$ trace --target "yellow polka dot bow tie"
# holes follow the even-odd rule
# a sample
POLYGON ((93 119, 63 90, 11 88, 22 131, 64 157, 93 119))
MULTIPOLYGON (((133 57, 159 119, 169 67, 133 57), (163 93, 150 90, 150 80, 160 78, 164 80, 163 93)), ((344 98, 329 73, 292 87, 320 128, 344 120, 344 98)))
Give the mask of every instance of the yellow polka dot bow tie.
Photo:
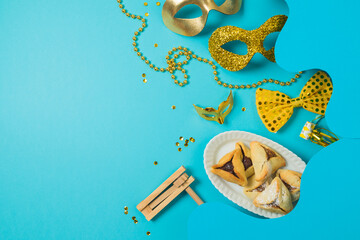
POLYGON ((293 113, 293 109, 297 107, 302 107, 311 112, 323 115, 325 114, 326 108, 332 94, 333 88, 332 83, 328 75, 321 70, 311 77, 302 90, 299 97, 292 99, 288 96, 278 91, 272 91, 259 88, 256 92, 256 104, 259 115, 266 127, 271 132, 276 132, 289 120, 293 113))

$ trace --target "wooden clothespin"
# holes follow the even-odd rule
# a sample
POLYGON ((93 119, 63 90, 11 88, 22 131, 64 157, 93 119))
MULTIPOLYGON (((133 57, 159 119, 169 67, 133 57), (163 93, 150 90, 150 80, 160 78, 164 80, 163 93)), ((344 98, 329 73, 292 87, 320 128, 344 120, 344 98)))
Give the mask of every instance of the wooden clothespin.
POLYGON ((164 182, 154 191, 145 199, 137 205, 137 209, 142 213, 149 222, 153 218, 172 201, 182 192, 185 190, 194 200, 199 206, 204 203, 196 193, 190 188, 190 184, 195 180, 191 175, 190 177, 185 173, 186 167, 182 166, 164 182))

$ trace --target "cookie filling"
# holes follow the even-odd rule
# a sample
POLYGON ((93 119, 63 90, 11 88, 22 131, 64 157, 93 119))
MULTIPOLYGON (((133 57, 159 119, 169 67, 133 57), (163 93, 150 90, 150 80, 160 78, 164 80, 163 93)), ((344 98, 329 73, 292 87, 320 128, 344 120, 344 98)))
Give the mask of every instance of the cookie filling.
POLYGON ((232 174, 237 177, 236 173, 234 171, 234 167, 232 162, 232 158, 231 160, 222 166, 223 167, 217 168, 225 171, 226 171, 232 174))
POLYGON ((253 192, 263 192, 265 190, 266 186, 265 185, 267 184, 264 183, 262 184, 258 187, 250 191, 253 192))
POLYGON ((279 205, 274 202, 276 201, 273 202, 269 204, 263 205, 266 207, 270 207, 279 209, 285 213, 287 212, 279 206, 279 205))
POLYGON ((243 157, 242 161, 245 169, 245 171, 250 167, 253 165, 251 158, 247 157, 244 153, 243 149, 240 145, 240 147, 243 157))
POLYGON ((277 156, 275 152, 271 150, 264 147, 262 148, 265 150, 267 157, 268 160, 273 157, 276 157, 277 156))
POLYGON ((297 189, 297 188, 290 185, 281 178, 280 178, 289 191, 291 191, 295 189, 297 189))

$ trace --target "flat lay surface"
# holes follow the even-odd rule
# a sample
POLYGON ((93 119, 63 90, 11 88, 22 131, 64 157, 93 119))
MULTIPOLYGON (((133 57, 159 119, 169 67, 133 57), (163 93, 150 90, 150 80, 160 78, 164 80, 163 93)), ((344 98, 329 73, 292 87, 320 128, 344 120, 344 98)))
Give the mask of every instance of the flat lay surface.
MULTIPOLYGON (((230 89, 220 86, 214 81, 213 69, 204 63, 193 61, 185 67, 189 76, 189 84, 183 87, 174 84, 170 74, 152 71, 133 51, 132 36, 140 24, 122 13, 116 1, 75 1, 65 0, 60 3, 42 0, 28 1, 0 1, 0 27, 2 34, 0 41, 0 159, 0 239, 170 239, 185 239, 202 235, 203 224, 193 228, 204 217, 226 204, 226 209, 236 209, 234 220, 240 214, 248 222, 267 221, 231 202, 212 185, 204 169, 203 156, 206 145, 217 134, 233 130, 247 131, 267 138, 278 143, 296 154, 306 163, 323 148, 299 137, 305 123, 314 119, 317 115, 298 107, 288 122, 276 134, 268 131, 258 115, 255 100, 256 89, 233 89, 234 106, 223 125, 203 119, 197 114, 193 105, 216 108, 229 95, 230 89), (203 211, 208 205, 198 207, 189 195, 183 193, 149 223, 135 207, 182 164, 196 179, 191 188, 206 202, 219 202, 209 212, 203 211), (191 138, 195 140, 185 146, 185 140, 191 138)), ((250 30, 259 27, 272 16, 290 13, 284 0, 243 0, 240 11, 232 16, 211 10, 204 30, 196 37, 187 37, 173 33, 163 23, 161 12, 164 1, 138 1, 125 0, 128 11, 146 17, 148 26, 138 41, 141 51, 157 65, 167 67, 165 56, 173 47, 184 46, 203 58, 212 59, 208 49, 208 39, 218 27, 230 25, 250 30)), ((238 72, 229 72, 218 65, 219 79, 235 84, 249 84, 268 78, 289 81, 298 72, 288 72, 275 63, 270 62, 262 54, 256 54, 247 67, 238 72)), ((308 70, 291 87, 265 83, 261 88, 279 91, 293 98, 298 97, 305 84, 317 70, 308 70)), ((294 225, 301 219, 306 220, 309 216, 304 214, 295 219, 293 212, 290 216, 294 225)), ((227 211, 220 211, 219 218, 228 216, 227 211)), ((311 67, 291 68, 297 71, 306 70, 311 67)), ((327 212, 326 219, 335 216, 327 212)), ((320 124, 326 127, 326 118, 320 124)), ((299 205, 293 210, 300 211, 299 205)))

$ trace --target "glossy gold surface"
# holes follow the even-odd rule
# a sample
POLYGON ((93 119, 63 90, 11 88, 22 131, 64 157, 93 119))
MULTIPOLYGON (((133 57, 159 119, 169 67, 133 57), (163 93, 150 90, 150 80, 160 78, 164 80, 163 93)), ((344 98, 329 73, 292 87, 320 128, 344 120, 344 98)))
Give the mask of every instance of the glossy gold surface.
POLYGON ((209 12, 212 10, 218 11, 224 14, 231 15, 237 13, 240 9, 243 0, 226 0, 220 7, 212 0, 168 0, 163 4, 162 14, 163 20, 165 25, 172 31, 179 34, 186 36, 194 36, 198 34, 202 31, 206 24, 209 12), (183 6, 194 4, 200 8, 202 12, 202 16, 195 18, 191 19, 177 18, 175 16, 183 6))

